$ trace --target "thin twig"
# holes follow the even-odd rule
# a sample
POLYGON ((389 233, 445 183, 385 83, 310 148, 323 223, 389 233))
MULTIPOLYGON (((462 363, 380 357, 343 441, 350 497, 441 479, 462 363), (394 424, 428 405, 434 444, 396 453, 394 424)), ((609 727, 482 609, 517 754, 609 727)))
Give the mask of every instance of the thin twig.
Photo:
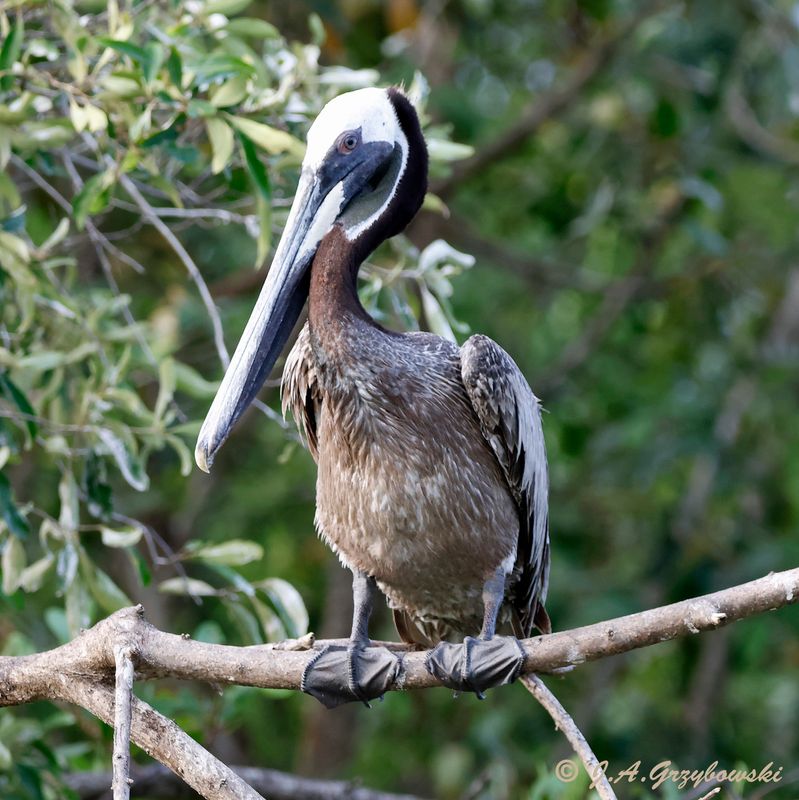
POLYGON ((591 781, 591 785, 595 788, 601 800, 618 800, 599 762, 582 733, 572 718, 555 696, 537 675, 527 675, 520 678, 521 682, 550 715, 558 729, 563 733, 582 762, 591 781))
MULTIPOLYGON (((352 781, 315 779, 275 770, 256 767, 234 766, 230 768, 255 790, 272 800, 424 800, 416 795, 390 793, 363 787, 352 781)), ((156 796, 167 796, 173 800, 188 800, 195 797, 178 776, 160 764, 132 768, 135 794, 143 797, 156 796)), ((65 783, 83 800, 100 800, 107 788, 110 775, 106 773, 74 773, 65 777, 65 783)))
POLYGON ((112 769, 113 777, 112 782, 113 800, 130 800, 130 766, 131 710, 134 671, 131 646, 122 644, 114 646, 115 664, 114 727, 112 769))
POLYGON ((124 174, 120 174, 119 183, 139 208, 146 219, 158 231, 185 266, 200 295, 212 325, 215 345, 219 359, 226 370, 230 360, 228 351, 224 341, 224 336, 220 316, 206 283, 199 269, 183 245, 169 228, 155 212, 153 208, 129 177, 124 174))

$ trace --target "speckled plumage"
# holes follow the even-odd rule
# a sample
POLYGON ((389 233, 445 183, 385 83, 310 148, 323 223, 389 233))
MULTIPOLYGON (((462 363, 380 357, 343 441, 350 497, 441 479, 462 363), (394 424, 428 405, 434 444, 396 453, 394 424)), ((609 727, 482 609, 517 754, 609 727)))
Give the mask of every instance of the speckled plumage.
POLYGON ((316 523, 320 534, 347 566, 374 576, 393 609, 402 639, 427 644, 460 633, 477 634, 483 617, 482 585, 501 564, 509 575, 506 596, 517 633, 528 636, 546 592, 549 559, 546 494, 546 466, 538 403, 510 356, 486 336, 474 336, 462 347, 428 333, 399 334, 387 331, 350 307, 321 308, 317 317, 312 288, 311 314, 287 360, 283 378, 283 404, 301 425, 318 466, 316 523))

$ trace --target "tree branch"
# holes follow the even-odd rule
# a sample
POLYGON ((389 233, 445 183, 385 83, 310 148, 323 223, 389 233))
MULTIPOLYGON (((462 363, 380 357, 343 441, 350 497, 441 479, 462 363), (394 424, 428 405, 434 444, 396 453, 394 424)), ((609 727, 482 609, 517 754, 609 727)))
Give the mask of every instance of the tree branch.
MULTIPOLYGON (((234 765, 233 770, 257 791, 270 800, 424 800, 417 796, 384 792, 363 787, 352 781, 334 780, 322 780, 307 778, 276 770, 234 765)), ((175 800, 190 800, 195 797, 179 777, 160 764, 154 764, 134 768, 133 775, 136 793, 142 796, 167 796, 175 800)), ((68 775, 65 782, 82 800, 104 800, 111 777, 108 773, 87 772, 68 775)))
MULTIPOLYGON (((15 657, 0 657, 0 707, 51 697, 59 684, 54 678, 112 675, 115 669, 113 646, 135 630, 137 647, 137 679, 168 677, 222 684, 298 690, 303 671, 319 647, 339 640, 313 641, 312 637, 273 644, 244 647, 211 644, 160 631, 144 620, 141 606, 118 611, 63 646, 39 654, 15 657)), ((794 568, 703 596, 574 629, 522 640, 526 658, 524 673, 552 673, 584 663, 696 633, 707 631, 799 601, 799 568, 794 568)), ((403 675, 393 689, 421 689, 441 685, 425 668, 426 652, 415 651, 406 645, 374 642, 403 653, 403 675)))
MULTIPOLYGON (((63 646, 40 654, 0 658, 0 706, 17 705, 41 699, 62 700, 82 706, 110 725, 115 720, 113 693, 103 681, 116 674, 117 658, 115 647, 130 646, 139 679, 166 677, 269 688, 299 689, 302 673, 318 648, 331 642, 314 642, 313 637, 266 645, 239 647, 203 643, 156 629, 145 620, 140 606, 118 611, 63 646)), ((794 568, 703 596, 579 628, 524 640, 525 674, 561 671, 583 663, 692 634, 704 632, 799 601, 799 568, 794 568)), ((138 699, 131 698, 131 740, 178 775, 208 800, 257 800, 260 795, 169 720, 138 699)), ((403 670, 394 690, 420 689, 440 685, 425 667, 427 652, 412 651, 409 646, 376 642, 402 653, 403 670)))
MULTIPOLYGON (((216 758, 186 733, 175 723, 162 715, 145 702, 133 697, 131 705, 131 740, 149 755, 164 764, 198 793, 208 800, 265 800, 262 796, 251 787, 238 775, 216 758)), ((62 679, 53 688, 53 698, 65 701, 84 708, 109 725, 114 723, 114 694, 107 686, 85 680, 77 680, 73 677, 57 676, 62 679)))
POLYGON ((112 766, 113 770, 113 800, 130 800, 130 746, 132 715, 131 705, 134 670, 132 658, 133 652, 131 647, 123 644, 114 647, 116 678, 114 705, 114 726, 112 766))
POLYGON ((616 796, 599 762, 582 733, 564 707, 538 676, 534 675, 524 675, 520 680, 525 687, 550 715, 555 723, 557 729, 563 733, 582 762, 601 800, 616 800, 616 796))

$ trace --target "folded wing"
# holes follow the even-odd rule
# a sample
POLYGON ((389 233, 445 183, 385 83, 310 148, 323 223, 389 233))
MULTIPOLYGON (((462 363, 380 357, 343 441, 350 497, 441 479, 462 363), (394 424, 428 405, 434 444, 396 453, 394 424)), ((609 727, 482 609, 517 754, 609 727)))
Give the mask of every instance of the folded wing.
POLYGON ((514 573, 517 577, 512 587, 512 606, 515 612, 514 629, 518 636, 529 636, 534 626, 546 634, 552 628, 544 606, 548 585, 549 569, 548 474, 540 404, 515 362, 501 347, 488 337, 475 334, 461 347, 461 374, 465 389, 480 423, 483 435, 493 451, 503 471, 509 488, 519 510, 520 528, 516 562, 514 573))

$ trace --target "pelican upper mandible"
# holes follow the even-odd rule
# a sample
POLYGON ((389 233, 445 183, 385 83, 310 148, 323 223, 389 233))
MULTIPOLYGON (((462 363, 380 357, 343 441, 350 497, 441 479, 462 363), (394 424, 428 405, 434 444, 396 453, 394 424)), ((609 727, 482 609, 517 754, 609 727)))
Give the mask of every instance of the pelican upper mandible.
POLYGON ((385 648, 369 647, 368 620, 378 588, 386 597, 402 640, 434 648, 427 667, 450 687, 477 692, 516 679, 525 659, 516 637, 494 635, 498 623, 509 622, 517 638, 529 636, 534 626, 547 633, 551 628, 544 606, 549 574, 548 476, 539 402, 513 360, 499 345, 481 334, 470 337, 462 347, 430 333, 397 333, 380 326, 363 308, 356 293, 359 267, 379 243, 405 229, 420 207, 427 189, 427 149, 416 112, 401 90, 368 88, 341 95, 326 105, 310 128, 297 192, 265 284, 198 437, 195 460, 205 471, 271 371, 306 303, 309 317, 286 361, 282 384, 283 409, 290 409, 318 466, 316 525, 319 533, 353 575, 354 615, 349 647, 319 652, 306 670, 302 688, 328 705, 380 696, 401 674, 401 660, 385 648), (455 634, 467 636, 460 645, 445 642, 455 634))

